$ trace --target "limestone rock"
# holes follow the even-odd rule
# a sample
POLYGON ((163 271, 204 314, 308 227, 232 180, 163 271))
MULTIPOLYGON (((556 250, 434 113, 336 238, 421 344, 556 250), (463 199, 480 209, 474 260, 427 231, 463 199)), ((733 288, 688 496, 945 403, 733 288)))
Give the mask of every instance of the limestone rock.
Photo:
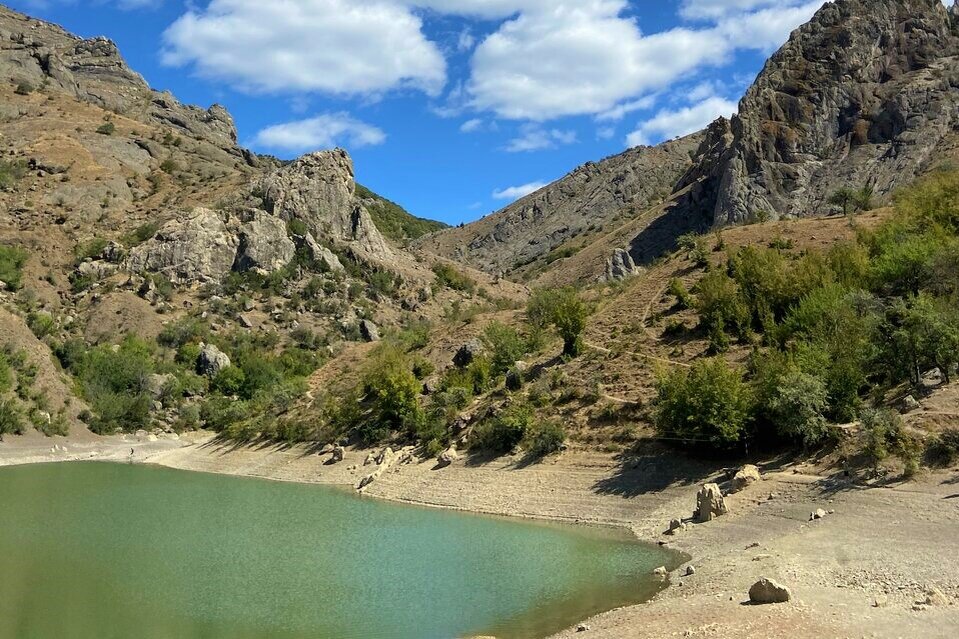
POLYGON ((232 365, 230 357, 211 344, 202 346, 197 359, 196 368, 198 373, 212 378, 219 374, 222 370, 232 365))
POLYGON ((757 604, 765 604, 784 603, 790 601, 792 596, 789 589, 773 580, 762 578, 749 589, 749 597, 751 602, 757 604))
POLYGON ((288 235, 285 223, 278 218, 261 212, 255 212, 250 220, 242 225, 239 232, 239 246, 234 268, 240 271, 253 270, 265 273, 271 273, 286 267, 293 259, 296 247, 288 235))
POLYGON ((145 384, 145 391, 154 399, 160 399, 170 386, 176 382, 176 377, 171 374, 152 374, 147 377, 145 384))
POLYGON ((305 237, 301 238, 303 245, 311 259, 324 267, 331 272, 341 272, 345 270, 338 257, 329 249, 319 244, 309 232, 305 237))
POLYGON ((664 565, 656 568, 652 571, 653 575, 661 578, 665 578, 668 573, 664 565))
POLYGON ((325 238, 346 246, 357 255, 368 260, 389 261, 393 254, 387 242, 375 226, 368 212, 356 201, 353 164, 348 154, 342 148, 307 155, 263 178, 255 190, 261 194, 267 211, 285 220, 299 220, 305 224, 314 238, 325 238))
POLYGON ((762 477, 758 468, 754 465, 748 464, 738 471, 733 478, 731 484, 731 493, 739 492, 747 488, 753 484, 762 481, 762 477))
POLYGON ((821 508, 814 511, 810 514, 810 521, 813 521, 823 519, 827 516, 827 512, 821 508))
POLYGON ((924 605, 931 606, 946 606, 950 605, 949 599, 941 589, 937 587, 931 587, 926 592, 926 597, 924 601, 924 605))
POLYGON ((619 247, 607 261, 605 279, 611 281, 626 279, 641 271, 637 266, 629 252, 625 249, 619 247))
POLYGON ((704 485, 697 495, 697 502, 696 523, 703 523, 708 522, 715 518, 726 514, 729 512, 723 495, 718 485, 714 483, 704 485))
POLYGON ((686 530, 687 526, 682 520, 678 519, 671 520, 668 528, 665 534, 670 535, 674 535, 678 533, 686 530))
POLYGON ((345 448, 341 446, 335 446, 332 451, 330 461, 332 463, 338 463, 343 461, 345 457, 345 448))
POLYGON ((451 446, 438 457, 438 465, 442 468, 449 466, 459 459, 459 455, 455 445, 451 446))
POLYGON ((239 243, 238 239, 229 232, 221 215, 209 209, 198 208, 185 218, 174 219, 163 226, 152 239, 133 249, 128 257, 127 268, 134 273, 159 272, 174 281, 196 282, 217 281, 221 279, 233 269, 239 243))
POLYGON ((695 167, 677 184, 676 192, 693 185, 693 193, 683 197, 675 211, 676 218, 709 210, 707 225, 741 223, 759 219, 810 216, 829 211, 828 197, 839 188, 870 186, 879 200, 925 171, 930 160, 959 123, 954 96, 959 80, 959 33, 941 2, 926 0, 847 0, 826 4, 809 23, 799 28, 774 56, 746 94, 725 135, 713 137, 700 149, 695 167))
POLYGON ((360 333, 365 341, 370 342, 376 342, 380 340, 380 335, 378 327, 372 321, 366 320, 362 320, 359 325, 360 329, 360 333))

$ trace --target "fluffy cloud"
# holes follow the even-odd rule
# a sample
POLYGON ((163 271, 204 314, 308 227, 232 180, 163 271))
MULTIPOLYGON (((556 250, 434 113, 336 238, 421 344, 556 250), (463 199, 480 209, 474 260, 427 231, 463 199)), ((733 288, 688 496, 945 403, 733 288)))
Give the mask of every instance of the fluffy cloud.
POLYGON ((571 115, 600 114, 602 119, 616 119, 637 108, 637 97, 668 89, 674 82, 706 66, 725 63, 739 49, 771 50, 782 44, 794 28, 807 21, 825 0, 688 0, 681 9, 685 17, 708 20, 708 24, 677 28, 653 34, 643 34, 634 19, 624 16, 628 2, 613 0, 588 0, 581 2, 559 0, 548 7, 531 7, 509 20, 477 46, 472 61, 472 75, 467 88, 474 108, 493 111, 503 118, 543 121, 571 115))
POLYGON ((532 183, 495 190, 492 194, 492 198, 500 200, 517 200, 541 189, 548 185, 546 182, 538 181, 532 183))
POLYGON ((267 127, 257 134, 253 142, 256 147, 281 151, 304 152, 331 148, 337 146, 361 147, 382 144, 386 139, 385 133, 376 127, 357 120, 345 113, 321 114, 311 118, 267 127))
POLYGON ((547 129, 535 124, 521 126, 520 135, 510 140, 504 150, 512 153, 538 151, 555 148, 562 145, 567 145, 575 143, 577 139, 576 131, 571 131, 556 129, 547 129))
POLYGON ((205 10, 190 10, 165 31, 164 62, 174 66, 192 65, 203 76, 229 82, 245 90, 259 92, 285 91, 322 92, 337 94, 370 94, 400 87, 413 87, 434 95, 442 89, 446 78, 446 63, 437 46, 423 35, 421 20, 404 6, 388 0, 269 0, 212 0, 205 10))
POLYGON ((720 116, 732 116, 738 109, 736 104, 723 98, 714 96, 705 99, 693 105, 675 110, 663 110, 659 112, 651 119, 645 122, 627 137, 627 143, 629 147, 651 144, 659 139, 666 139, 689 134, 702 129, 720 116))

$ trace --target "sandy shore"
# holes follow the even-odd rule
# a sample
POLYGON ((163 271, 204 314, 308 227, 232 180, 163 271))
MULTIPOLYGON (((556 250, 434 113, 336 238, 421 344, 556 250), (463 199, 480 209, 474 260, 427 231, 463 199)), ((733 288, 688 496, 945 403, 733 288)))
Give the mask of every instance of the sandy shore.
MULTIPOLYGON (((663 542, 694 557, 695 575, 684 576, 685 566, 671 577, 672 586, 648 604, 616 610, 586 621, 587 633, 571 629, 557 637, 686 637, 782 639, 840 637, 953 638, 959 631, 959 473, 931 473, 907 484, 865 489, 843 480, 828 480, 803 467, 767 468, 763 481, 728 499, 732 513, 672 537, 661 535, 671 518, 690 517, 700 484, 722 478, 707 466, 655 457, 630 460, 627 471, 613 456, 597 453, 571 452, 542 464, 526 466, 511 458, 473 466, 464 460, 439 470, 431 462, 402 464, 389 469, 367 489, 366 495, 402 502, 483 513, 629 527, 640 539, 663 542), (761 577, 774 578, 792 589, 793 601, 773 606, 746 606, 748 588, 761 577), (924 605, 929 589, 936 588, 949 600, 947 605, 924 605), (810 513, 819 507, 831 512, 824 520, 809 522, 810 513)), ((128 436, 85 441, 21 440, 0 444, 0 465, 88 459, 158 464, 180 469, 320 484, 354 484, 376 467, 363 465, 367 451, 348 451, 345 461, 336 464, 298 448, 229 446, 201 437, 156 441, 128 436)))

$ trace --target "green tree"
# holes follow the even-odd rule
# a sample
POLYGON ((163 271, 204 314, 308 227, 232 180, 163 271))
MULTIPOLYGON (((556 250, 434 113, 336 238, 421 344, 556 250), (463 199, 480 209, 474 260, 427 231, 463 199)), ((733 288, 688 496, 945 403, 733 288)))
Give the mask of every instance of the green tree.
POLYGON ((582 347, 582 334, 586 327, 586 322, 592 310, 573 287, 558 289, 545 289, 536 291, 531 297, 527 309, 527 319, 534 328, 550 325, 556 328, 564 342, 563 356, 574 358, 580 354, 582 347))
POLYGON ((773 393, 762 408, 770 421, 776 425, 780 435, 789 439, 800 440, 805 446, 813 446, 824 440, 828 433, 825 415, 829 408, 828 390, 824 382, 813 375, 794 369, 782 376, 773 393))
POLYGON ((516 362, 524 357, 526 349, 526 343, 516 330, 500 322, 493 322, 484 330, 483 341, 488 348, 492 375, 497 378, 507 372, 516 362))
POLYGON ((385 344, 379 349, 363 376, 361 385, 364 405, 367 411, 360 421, 359 433, 365 442, 371 444, 385 439, 391 431, 405 430, 411 433, 415 433, 423 416, 418 399, 421 386, 412 372, 410 364, 404 354, 399 349, 385 344))
POLYGON ((840 208, 844 216, 848 216, 854 205, 856 198, 856 192, 847 187, 843 187, 834 192, 830 197, 828 201, 830 205, 840 208))
POLYGON ((709 333, 712 347, 715 352, 722 352, 728 349, 729 341, 726 330, 732 330, 739 335, 744 334, 749 322, 749 310, 741 295, 737 283, 724 271, 716 270, 707 274, 697 285, 694 290, 695 298, 695 307, 699 315, 701 324, 709 333))
POLYGON ((657 383, 657 397, 655 401, 654 420, 657 430, 661 436, 691 444, 710 444, 718 446, 727 446, 742 441, 753 418, 754 403, 752 390, 744 381, 742 371, 732 368, 722 357, 698 360, 691 369, 677 368, 661 377, 657 383))

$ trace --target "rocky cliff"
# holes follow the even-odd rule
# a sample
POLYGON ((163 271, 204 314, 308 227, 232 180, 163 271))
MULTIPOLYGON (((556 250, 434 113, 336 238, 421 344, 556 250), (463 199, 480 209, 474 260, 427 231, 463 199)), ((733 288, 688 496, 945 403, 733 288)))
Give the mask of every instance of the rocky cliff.
POLYGON ((955 6, 950 13, 939 0, 838 0, 823 7, 809 23, 800 28, 770 60, 743 99, 737 117, 714 124, 696 164, 677 187, 696 186, 678 205, 689 215, 703 215, 709 222, 719 225, 748 222, 758 216, 797 217, 827 213, 829 196, 838 189, 870 187, 880 199, 940 162, 945 148, 953 148, 959 121, 959 35, 955 6))

